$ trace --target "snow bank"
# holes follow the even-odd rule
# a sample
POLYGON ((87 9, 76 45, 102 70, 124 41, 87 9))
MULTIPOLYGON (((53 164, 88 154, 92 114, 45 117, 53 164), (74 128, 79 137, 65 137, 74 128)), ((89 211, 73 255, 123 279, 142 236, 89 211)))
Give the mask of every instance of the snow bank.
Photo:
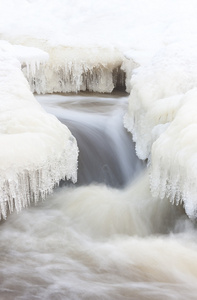
MULTIPOLYGON (((131 66, 134 60, 137 65, 146 63, 152 56, 169 38, 169 23, 184 21, 186 17, 181 9, 186 0, 179 0, 177 11, 177 1, 165 0, 138 0, 115 0, 111 1, 101 0, 87 1, 75 0, 71 1, 63 0, 9 0, 1 3, 0 18, 0 37, 14 44, 37 47, 49 53, 50 59, 45 68, 40 68, 36 75, 24 67, 23 70, 30 83, 32 91, 39 93, 66 92, 75 92, 86 89, 91 91, 104 92, 111 92, 116 85, 121 86, 125 76, 124 71, 126 71, 126 90, 130 92, 130 84, 131 66), (129 53, 132 59, 131 63, 124 59, 122 53, 129 53)), ((194 20, 196 16, 194 9, 188 11, 193 14, 194 20)))
POLYGON ((32 201, 36 202, 40 199, 44 199, 48 193, 51 193, 53 188, 61 179, 65 178, 76 181, 77 163, 78 150, 75 138, 71 135, 70 131, 53 116, 46 113, 37 102, 30 91, 29 86, 20 69, 20 63, 15 57, 10 54, 10 47, 1 41, 0 46, 0 146, 0 214, 6 219, 8 208, 11 213, 15 207, 18 212, 32 201))
MULTIPOLYGON (((28 39, 40 40, 44 43, 48 41, 54 47, 61 45, 69 47, 87 48, 94 47, 108 48, 113 47, 124 51, 134 47, 136 53, 142 52, 143 57, 151 57, 160 44, 162 33, 166 27, 164 21, 168 18, 172 21, 177 11, 177 7, 169 0, 162 1, 154 0, 151 1, 147 0, 108 0, 85 0, 87 1, 75 0, 71 1, 65 0, 7 0, 4 4, 1 0, 0 21, 0 37, 10 41, 14 44, 24 44, 23 41, 27 42, 28 39), (172 16, 166 13, 170 5, 172 9, 172 16)), ((137 59, 140 58, 138 54, 137 59)))
POLYGON ((148 158, 150 163, 150 178, 152 194, 163 198, 166 196, 174 203, 184 202, 185 209, 190 218, 196 217, 197 213, 197 191, 196 187, 197 171, 197 161, 196 157, 197 149, 197 113, 197 56, 196 48, 191 46, 172 45, 164 48, 156 54, 148 65, 137 68, 131 82, 132 88, 129 100, 129 109, 128 113, 125 117, 125 126, 133 133, 133 137, 136 142, 136 151, 138 156, 142 159, 148 158))
POLYGON ((46 64, 49 59, 49 54, 46 52, 38 48, 32 47, 28 47, 20 45, 12 45, 6 41, 2 40, 1 39, 0 44, 1 50, 5 52, 9 55, 13 56, 20 61, 21 65, 21 69, 24 70, 27 78, 32 77, 30 78, 35 78, 36 74, 42 66, 42 69, 46 64))

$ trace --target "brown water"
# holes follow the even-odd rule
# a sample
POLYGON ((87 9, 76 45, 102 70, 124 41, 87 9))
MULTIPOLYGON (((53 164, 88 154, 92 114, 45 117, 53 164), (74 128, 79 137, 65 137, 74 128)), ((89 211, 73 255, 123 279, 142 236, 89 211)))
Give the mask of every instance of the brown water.
POLYGON ((119 123, 126 108, 127 99, 123 97, 106 98, 102 97, 88 97, 77 96, 63 99, 69 104, 65 104, 60 96, 55 99, 51 95, 47 100, 46 96, 39 99, 45 107, 47 101, 47 110, 52 111, 61 119, 70 124, 78 134, 84 134, 80 142, 81 153, 91 151, 96 154, 97 167, 92 169, 92 162, 85 166, 89 156, 82 156, 80 169, 81 175, 79 186, 65 186, 56 190, 54 194, 44 202, 24 210, 19 214, 12 214, 7 221, 1 223, 0 228, 0 299, 45 299, 92 300, 96 299, 109 300, 143 299, 158 300, 166 299, 175 300, 196 299, 197 289, 197 232, 195 224, 189 221, 181 207, 173 206, 166 200, 153 199, 150 195, 147 170, 136 158, 130 145, 130 137, 127 145, 127 134, 119 123), (106 152, 99 151, 99 146, 104 147, 106 152), (91 127, 91 139, 89 135, 88 123, 91 127), (103 163, 107 166, 102 173, 103 163), (111 159, 105 161, 106 157, 111 159))

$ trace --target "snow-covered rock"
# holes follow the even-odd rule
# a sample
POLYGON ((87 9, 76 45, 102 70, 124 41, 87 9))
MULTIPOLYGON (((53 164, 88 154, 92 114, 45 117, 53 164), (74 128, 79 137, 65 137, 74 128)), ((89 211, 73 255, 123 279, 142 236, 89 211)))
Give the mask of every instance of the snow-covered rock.
POLYGON ((78 150, 75 138, 71 135, 70 131, 53 116, 46 113, 41 107, 35 99, 29 88, 28 83, 21 71, 21 67, 20 63, 13 55, 10 50, 11 46, 1 42, 0 45, 0 146, 0 214, 6 219, 8 208, 11 213, 15 207, 17 211, 33 202, 37 202, 40 199, 44 199, 48 193, 51 193, 54 186, 58 184, 60 180, 65 178, 70 179, 76 182, 77 178, 77 164, 78 150))
POLYGON ((157 53, 148 65, 137 68, 131 82, 132 88, 129 100, 129 109, 124 121, 127 129, 132 132, 136 145, 136 153, 142 159, 149 159, 150 169, 150 182, 152 194, 161 198, 168 197, 174 203, 184 203, 185 209, 189 217, 196 218, 197 214, 197 191, 196 187, 197 173, 197 129, 197 53, 194 47, 174 45, 165 48, 157 53))

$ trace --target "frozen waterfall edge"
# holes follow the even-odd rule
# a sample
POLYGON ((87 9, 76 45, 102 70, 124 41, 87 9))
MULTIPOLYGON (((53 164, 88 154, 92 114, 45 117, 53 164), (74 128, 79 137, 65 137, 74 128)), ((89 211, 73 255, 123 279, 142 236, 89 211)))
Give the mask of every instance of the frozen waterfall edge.
POLYGON ((45 199, 48 194, 52 192, 53 188, 58 185, 60 180, 66 178, 76 182, 77 178, 77 169, 78 149, 76 141, 66 126, 62 124, 53 116, 46 113, 36 101, 21 70, 21 65, 19 61, 10 50, 12 48, 8 43, 0 42, 0 94, 1 101, 0 124, 0 141, 1 145, 0 152, 0 217, 6 219, 8 212, 13 212, 14 208, 19 212, 22 208, 27 206, 32 202, 45 199))
POLYGON ((196 157, 197 149, 197 118, 196 114, 197 108, 197 57, 194 50, 185 45, 181 48, 176 45, 171 45, 159 51, 148 64, 140 67, 135 70, 131 82, 131 93, 129 99, 129 106, 128 111, 124 118, 124 126, 133 134, 133 138, 136 143, 136 153, 140 159, 148 159, 149 163, 149 176, 150 188, 153 196, 166 200, 166 198, 175 205, 182 204, 189 218, 193 219, 197 219, 197 192, 196 188, 197 170, 197 161, 196 157))
POLYGON ((119 51, 113 48, 100 48, 96 47, 88 48, 68 47, 58 46, 54 48, 49 46, 47 47, 43 47, 45 51, 49 54, 49 59, 47 63, 42 65, 34 71, 25 63, 22 66, 22 70, 30 85, 31 91, 38 94, 55 93, 68 93, 72 92, 76 93, 80 91, 86 91, 104 93, 111 93, 116 87, 121 88, 125 88, 125 78, 127 75, 125 71, 121 67, 125 58, 119 51))
MULTIPOLYGON (((129 94, 130 90, 130 82, 132 70, 138 65, 131 59, 126 58, 121 51, 114 47, 101 47, 97 46, 87 47, 76 47, 61 45, 52 46, 50 42, 33 38, 17 38, 17 40, 11 40, 12 43, 20 44, 20 47, 25 47, 28 52, 28 48, 36 47, 37 57, 33 59, 27 59, 23 56, 20 60, 21 64, 21 68, 25 77, 28 81, 32 92, 37 94, 56 93, 76 93, 80 91, 86 91, 104 93, 110 93, 116 88, 126 90, 129 94)), ((17 51, 19 46, 13 45, 17 51)), ((34 52, 30 55, 34 56, 34 52)))

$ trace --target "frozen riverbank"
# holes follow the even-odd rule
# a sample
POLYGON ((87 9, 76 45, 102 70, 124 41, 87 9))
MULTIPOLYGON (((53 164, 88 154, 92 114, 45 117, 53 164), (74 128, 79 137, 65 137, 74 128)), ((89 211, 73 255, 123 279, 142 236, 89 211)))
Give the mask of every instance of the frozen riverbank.
POLYGON ((21 67, 20 62, 8 51, 6 43, 0 44, 0 145, 0 215, 6 218, 8 211, 12 212, 15 207, 18 212, 32 202, 36 202, 41 199, 45 199, 47 195, 52 192, 54 186, 58 185, 60 180, 65 178, 70 179, 76 182, 77 178, 77 164, 78 150, 75 138, 71 135, 70 131, 53 116, 46 113, 37 102, 30 91, 29 86, 21 71, 21 67))

